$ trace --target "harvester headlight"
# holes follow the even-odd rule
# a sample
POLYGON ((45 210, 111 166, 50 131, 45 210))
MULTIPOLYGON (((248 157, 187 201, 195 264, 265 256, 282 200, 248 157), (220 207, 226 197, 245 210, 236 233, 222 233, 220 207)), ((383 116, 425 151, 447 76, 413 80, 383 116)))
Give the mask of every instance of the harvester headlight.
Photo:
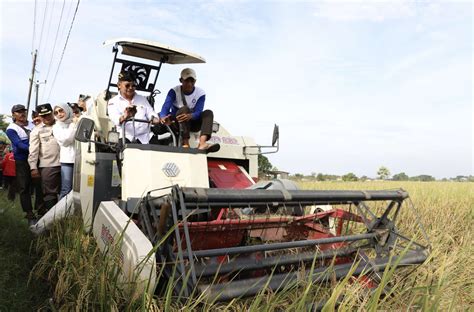
POLYGON ((108 143, 118 144, 119 142, 119 133, 115 131, 109 131, 108 134, 107 139, 108 143))

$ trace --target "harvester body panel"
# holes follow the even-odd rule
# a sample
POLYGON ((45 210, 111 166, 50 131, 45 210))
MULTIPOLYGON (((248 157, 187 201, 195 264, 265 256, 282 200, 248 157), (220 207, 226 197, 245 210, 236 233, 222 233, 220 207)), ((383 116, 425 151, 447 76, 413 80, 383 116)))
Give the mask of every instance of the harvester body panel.
POLYGON ((175 185, 183 185, 198 187, 209 187, 207 163, 207 158, 205 154, 194 149, 189 151, 183 148, 136 144, 128 144, 123 151, 122 180, 122 199, 126 200, 130 198, 142 198, 148 192, 153 190, 154 195, 159 196, 170 192, 170 186, 175 185))
POLYGON ((149 240, 130 218, 112 201, 106 201, 101 203, 95 216, 93 228, 93 233, 97 240, 99 248, 109 256, 113 258, 108 261, 111 261, 121 269, 122 280, 132 284, 143 291, 147 289, 148 291, 152 290, 156 279, 156 260, 152 245, 149 240))
POLYGON ((209 177, 213 183, 215 187, 220 188, 236 188, 238 189, 250 187, 255 183, 251 176, 248 174, 243 166, 238 166, 234 161, 225 159, 208 159, 208 165, 209 177))
POLYGON ((114 200, 120 198, 121 180, 118 170, 116 155, 112 153, 96 152, 96 146, 92 144, 76 142, 76 153, 74 170, 73 189, 74 206, 81 210, 84 224, 85 231, 89 232, 93 223, 95 213, 102 201, 114 200))
MULTIPOLYGON (((93 221, 93 216, 94 206, 93 208, 94 189, 95 165, 97 154, 93 152, 88 153, 89 144, 76 141, 76 151, 73 183, 74 205, 81 210, 85 230, 87 233, 91 229, 93 221)), ((90 149, 94 149, 93 145, 90 149)))

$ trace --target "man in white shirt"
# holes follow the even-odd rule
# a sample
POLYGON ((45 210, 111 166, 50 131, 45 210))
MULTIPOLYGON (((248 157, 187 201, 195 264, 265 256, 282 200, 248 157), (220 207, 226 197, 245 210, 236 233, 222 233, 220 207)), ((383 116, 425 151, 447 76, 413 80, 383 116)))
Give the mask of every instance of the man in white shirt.
MULTIPOLYGON (((146 120, 154 124, 158 124, 159 120, 158 116, 145 97, 140 95, 135 92, 135 78, 133 72, 120 72, 117 86, 120 93, 108 101, 108 113, 111 120, 117 127, 121 136, 122 134, 122 127, 125 120, 133 117, 136 119, 146 120)), ((125 137, 127 142, 133 142, 145 144, 148 144, 153 134, 150 130, 150 125, 142 122, 130 122, 125 123, 125 137)))

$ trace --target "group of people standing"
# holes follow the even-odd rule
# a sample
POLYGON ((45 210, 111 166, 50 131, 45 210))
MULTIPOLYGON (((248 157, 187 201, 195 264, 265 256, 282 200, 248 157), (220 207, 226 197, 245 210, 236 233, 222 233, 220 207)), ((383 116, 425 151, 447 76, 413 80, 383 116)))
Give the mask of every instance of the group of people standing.
POLYGON ((21 206, 30 224, 34 224, 37 218, 43 215, 57 203, 59 199, 67 195, 71 190, 75 152, 74 151, 74 137, 79 116, 73 112, 73 105, 61 103, 53 106, 49 102, 37 106, 32 115, 33 122, 29 123, 27 119, 27 110, 24 105, 18 104, 13 106, 11 110, 13 122, 9 124, 6 133, 11 143, 15 162, 16 178, 16 187, 19 194, 21 206), (32 190, 34 190, 35 196, 34 206, 32 202, 32 190))
MULTIPOLYGON (((36 223, 36 218, 43 215, 72 190, 73 172, 75 157, 74 138, 81 112, 90 110, 85 98, 80 97, 79 104, 58 104, 53 106, 49 103, 38 105, 32 114, 32 125, 27 121, 27 109, 21 104, 14 105, 11 110, 13 122, 7 127, 6 134, 11 142, 16 170, 16 182, 22 208, 30 224, 36 223), (35 194, 34 207, 32 203, 32 189, 35 194)), ((136 93, 136 78, 132 72, 123 71, 119 74, 117 86, 119 93, 108 101, 108 116, 120 131, 125 127, 125 138, 127 142, 146 144, 153 143, 154 134, 148 124, 136 122, 124 123, 133 117, 158 126, 168 125, 176 131, 181 131, 183 148, 189 148, 190 131, 201 131, 197 148, 209 152, 216 152, 220 146, 206 143, 212 136, 213 111, 204 110, 205 98, 204 90, 195 86, 196 74, 192 68, 186 68, 181 71, 179 80, 181 84, 170 90, 159 113, 154 110, 145 97, 136 93)))

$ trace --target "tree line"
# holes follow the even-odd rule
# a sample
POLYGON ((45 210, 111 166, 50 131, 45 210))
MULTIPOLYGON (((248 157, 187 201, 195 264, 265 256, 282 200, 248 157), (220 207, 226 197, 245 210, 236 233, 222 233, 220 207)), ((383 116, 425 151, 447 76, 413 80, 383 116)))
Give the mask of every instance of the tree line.
MULTIPOLYGON (((410 176, 403 172, 397 173, 392 175, 389 169, 385 166, 381 166, 377 171, 375 177, 370 177, 363 175, 359 177, 352 172, 342 175, 329 174, 312 172, 311 174, 307 175, 300 173, 289 174, 289 177, 295 179, 303 179, 317 181, 356 181, 379 180, 404 181, 420 181, 425 182, 432 181, 436 181, 436 178, 427 174, 423 174, 414 176, 410 176)), ((259 155, 258 160, 259 168, 259 172, 262 176, 269 172, 279 170, 272 165, 268 158, 263 155, 259 155)), ((460 175, 453 177, 440 179, 440 181, 471 182, 474 182, 474 175, 460 175)))
MULTIPOLYGON (((394 176, 379 174, 374 178, 363 175, 359 177, 351 172, 341 175, 318 173, 313 172, 309 175, 305 175, 300 173, 291 174, 289 178, 310 180, 317 181, 367 181, 374 180, 397 181, 419 181, 423 182, 436 181, 436 178, 430 175, 424 174, 413 176, 409 176, 403 172, 392 175, 394 176)), ((474 182, 474 176, 472 175, 465 176, 461 175, 457 175, 459 176, 449 178, 445 178, 438 180, 441 181, 468 182, 474 182)))

